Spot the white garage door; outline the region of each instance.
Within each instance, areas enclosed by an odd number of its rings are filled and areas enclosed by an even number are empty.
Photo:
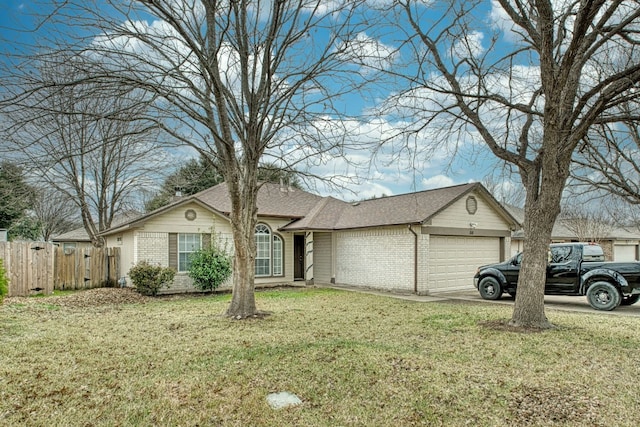
[[[490,237],[435,236],[430,236],[428,268],[429,276],[429,291],[445,291],[463,289],[473,288],[473,277],[477,268],[482,265],[500,262],[500,238]]]
[[[636,245],[614,245],[614,261],[623,262],[636,261]]]

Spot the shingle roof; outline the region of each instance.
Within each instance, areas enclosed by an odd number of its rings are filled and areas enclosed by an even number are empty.
[[[289,231],[310,230],[339,230],[383,226],[423,223],[442,211],[466,194],[476,190],[484,193],[489,201],[500,209],[499,205],[480,183],[466,184],[351,203],[346,202],[330,197],[323,197],[298,189],[286,189],[276,184],[265,183],[259,188],[257,204],[259,216],[288,218],[293,221],[281,229]],[[192,202],[198,203],[226,216],[231,212],[231,204],[226,185],[222,183],[204,191],[182,198],[119,227],[114,227],[103,234],[110,234],[140,224],[177,206]],[[508,220],[516,221],[510,216]]]
[[[425,222],[460,198],[464,195],[476,189],[483,188],[479,183],[472,183],[399,195],[367,200],[350,204],[336,199],[327,200],[325,204],[316,208],[308,217],[284,227],[287,230],[310,229],[319,229],[334,230],[421,223]]]
[[[89,242],[91,241],[85,227],[80,227],[59,235],[53,236],[51,240],[55,242]],[[112,228],[118,227],[123,224],[130,222],[136,218],[141,216],[141,213],[134,211],[130,211],[119,215],[113,219]]]
[[[84,227],[78,228],[65,233],[52,237],[52,241],[57,242],[90,242],[90,239]]]
[[[267,183],[263,183],[259,190],[257,203],[259,215],[292,218],[301,218],[305,216],[320,202],[325,198],[299,189],[289,188],[285,188],[277,184]],[[227,185],[223,183],[191,196],[227,215],[231,210],[231,203],[227,191]]]

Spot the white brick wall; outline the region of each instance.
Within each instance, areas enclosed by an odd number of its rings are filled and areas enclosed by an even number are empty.
[[[137,242],[138,246],[137,257],[138,262],[142,261],[146,261],[151,264],[158,264],[165,267],[168,267],[168,233],[154,232],[139,232],[137,236]]]
[[[427,294],[429,289],[428,276],[428,255],[430,248],[430,235],[426,234],[421,234],[420,229],[416,230],[418,237],[418,276],[417,293],[421,295]]]
[[[356,231],[340,232],[336,234],[336,266],[335,271],[337,284],[367,287],[389,290],[413,292],[414,283],[414,235],[405,227],[391,227],[386,228]]]

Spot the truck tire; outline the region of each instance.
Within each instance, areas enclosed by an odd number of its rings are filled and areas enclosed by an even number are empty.
[[[491,277],[485,277],[479,282],[478,289],[480,294],[483,299],[490,300],[496,300],[501,297],[503,292],[500,283],[495,278]]]
[[[640,301],[640,294],[632,294],[634,295],[627,296],[623,296],[622,300],[621,301],[621,305],[626,306],[635,304],[639,299]]]
[[[610,311],[616,308],[621,302],[622,298],[620,293],[615,286],[608,282],[604,281],[598,281],[589,286],[586,293],[587,299],[592,308],[599,310]]]

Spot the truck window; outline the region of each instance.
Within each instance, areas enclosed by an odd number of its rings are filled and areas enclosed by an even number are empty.
[[[577,254],[577,251],[574,251],[573,248],[572,246],[557,246],[555,247],[551,247],[551,256],[550,263],[565,263],[576,258],[574,252]]]
[[[585,245],[583,249],[583,261],[604,261],[604,253],[602,249],[599,245]]]

